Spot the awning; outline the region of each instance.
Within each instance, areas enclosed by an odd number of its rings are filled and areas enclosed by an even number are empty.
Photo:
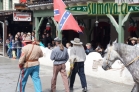
[[[10,15],[14,13],[13,12],[17,11],[15,10],[1,10],[0,12],[0,16]]]

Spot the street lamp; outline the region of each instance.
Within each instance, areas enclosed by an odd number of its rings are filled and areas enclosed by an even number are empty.
[[[1,25],[2,23],[3,31],[3,57],[4,55],[4,44],[5,46],[4,39],[5,41],[4,36],[4,22],[0,21]]]
[[[96,27],[98,27],[98,23],[99,23],[97,18],[97,14],[96,17],[96,22],[95,23]]]
[[[98,27],[98,23],[100,23],[96,20],[95,24],[96,26],[97,27]]]

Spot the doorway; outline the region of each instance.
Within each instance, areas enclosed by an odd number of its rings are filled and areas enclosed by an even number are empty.
[[[96,44],[97,47],[98,43],[100,45],[105,49],[110,40],[110,24],[106,22],[100,22],[99,21],[98,26],[94,26],[93,37],[94,40]]]

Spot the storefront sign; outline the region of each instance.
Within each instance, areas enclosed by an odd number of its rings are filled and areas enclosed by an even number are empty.
[[[18,12],[14,12],[13,15],[13,21],[31,21],[31,13]]]
[[[127,14],[129,12],[134,12],[139,11],[139,6],[137,5],[129,5],[126,3],[122,3],[120,7],[118,4],[119,3],[88,3],[87,6],[81,6],[67,7],[66,9],[71,11],[75,11],[86,12],[89,14],[101,14],[99,15],[108,14]]]

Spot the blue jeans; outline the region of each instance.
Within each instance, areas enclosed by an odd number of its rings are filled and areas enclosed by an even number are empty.
[[[7,54],[9,57],[10,58],[12,58],[12,50],[13,49],[9,48],[8,47]]]
[[[42,92],[41,79],[40,81],[39,72],[39,65],[31,67],[28,68],[25,68],[21,70],[20,78],[18,86],[18,92],[25,92],[25,88],[29,75],[30,75],[34,84],[35,92]]]
[[[79,76],[81,81],[82,88],[87,87],[86,77],[84,71],[84,62],[75,62],[74,67],[72,71],[72,72],[70,80],[70,87],[73,88],[74,83],[76,74],[77,72]]]
[[[17,53],[16,51],[17,56],[16,54],[17,58],[18,59],[19,59],[21,55],[21,48],[17,48]]]

